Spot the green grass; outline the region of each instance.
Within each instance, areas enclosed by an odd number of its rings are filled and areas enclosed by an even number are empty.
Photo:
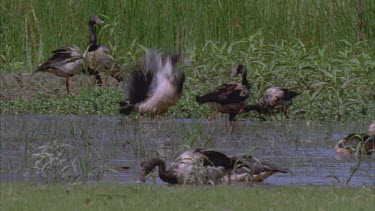
[[[222,84],[232,80],[240,81],[240,78],[230,79],[229,74],[232,67],[239,61],[248,67],[248,77],[251,87],[251,98],[248,103],[255,103],[269,86],[280,86],[292,89],[303,94],[296,98],[289,114],[292,119],[303,119],[331,121],[370,121],[375,119],[375,60],[375,50],[366,48],[369,42],[352,43],[342,40],[320,47],[308,47],[301,40],[272,42],[266,42],[263,33],[259,32],[246,38],[228,42],[217,42],[209,41],[186,52],[192,60],[192,65],[184,68],[187,77],[184,87],[184,94],[177,104],[167,113],[165,117],[182,118],[205,118],[209,111],[206,105],[198,105],[195,101],[195,96],[202,94]],[[90,115],[118,115],[118,101],[123,100],[122,88],[105,88],[97,91],[92,86],[77,86],[80,95],[72,96],[61,94],[46,96],[41,93],[39,97],[30,101],[21,99],[0,102],[0,113],[5,114],[67,114]],[[131,65],[142,53],[143,47],[136,44],[126,53]],[[0,87],[4,90],[15,85],[4,81]],[[331,56],[328,52],[331,44],[338,46]],[[252,113],[247,115],[240,115],[244,118],[257,118],[257,114]],[[126,75],[129,70],[125,70]]]
[[[68,115],[66,114],[85,115],[101,115],[99,116],[108,115],[118,115],[118,102],[123,100],[123,96],[120,91],[112,88],[107,88],[109,89],[94,91],[96,90],[81,89],[79,97],[66,94],[57,94],[52,98],[42,94],[38,96],[36,100],[26,101],[20,98],[6,103],[1,103],[2,105],[1,110],[3,114],[13,114],[17,115],[32,114],[61,114]]]
[[[293,1],[270,0],[260,1],[228,1],[216,0],[209,3],[193,0],[153,1],[149,0],[99,1],[65,1],[47,2],[39,0],[24,0],[17,3],[10,0],[0,2],[0,72],[31,72],[36,66],[50,56],[50,52],[60,46],[76,44],[84,51],[88,44],[87,19],[93,14],[101,14],[107,24],[99,30],[99,42],[108,46],[113,50],[117,63],[126,68],[132,66],[142,53],[144,48],[170,49],[175,48],[183,51],[192,58],[192,66],[185,68],[187,78],[182,99],[167,113],[166,117],[187,118],[205,117],[209,111],[206,106],[198,106],[194,97],[231,80],[227,75],[236,62],[243,62],[249,69],[249,79],[252,87],[250,103],[255,103],[268,86],[282,86],[303,93],[295,101],[289,116],[294,119],[334,120],[341,121],[367,121],[375,119],[375,27],[375,2],[370,0],[364,0],[363,20],[365,24],[365,41],[356,42],[356,1],[349,0],[328,2],[323,0]],[[105,89],[99,92],[82,87],[78,90],[81,94],[75,97],[56,94],[52,97],[41,94],[36,100],[28,101],[20,98],[9,102],[0,101],[0,114],[63,114],[94,115],[117,115],[118,106],[117,102],[122,99],[121,89]],[[0,87],[5,90],[11,87],[3,80]],[[257,114],[247,114],[252,118],[256,118]]]
[[[49,52],[60,46],[75,44],[84,49],[88,46],[88,33],[87,20],[93,14],[103,14],[107,25],[100,33],[100,42],[109,46],[115,53],[117,57],[124,57],[134,41],[148,47],[159,48],[176,48],[184,50],[190,49],[197,45],[203,45],[207,40],[222,41],[231,41],[241,39],[259,31],[264,31],[266,40],[273,42],[283,40],[291,41],[296,38],[309,46],[320,46],[344,39],[352,43],[356,41],[357,26],[356,21],[356,1],[350,0],[335,1],[315,0],[298,1],[268,0],[233,1],[215,0],[208,3],[197,0],[170,0],[154,1],[150,0],[96,1],[84,0],[78,1],[61,1],[47,2],[40,0],[22,0],[18,2],[11,0],[3,0],[0,4],[0,46],[0,64],[10,64],[11,68],[30,70],[49,56]],[[375,3],[371,0],[364,0],[364,7],[363,20],[365,24],[365,40],[375,40]],[[373,41],[367,48],[375,47]]]
[[[253,187],[219,186],[206,186],[202,187],[194,186],[181,186],[169,187],[162,185],[131,185],[109,184],[76,185],[68,186],[55,185],[47,186],[35,186],[27,184],[10,184],[4,183],[1,189],[1,208],[5,210],[291,210],[372,210],[375,208],[373,188],[352,188],[330,187],[273,187],[269,188]]]

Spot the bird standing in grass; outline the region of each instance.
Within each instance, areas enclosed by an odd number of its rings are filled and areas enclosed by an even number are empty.
[[[229,157],[222,153],[213,150],[195,149],[193,150],[185,151],[172,163],[168,169],[166,167],[165,161],[159,158],[155,158],[142,163],[139,181],[144,182],[149,174],[157,167],[160,179],[166,183],[175,184],[211,184],[237,182],[260,182],[272,175],[278,172],[287,173],[289,169],[277,167],[276,165],[260,161],[250,156],[237,156]]]
[[[73,94],[73,85],[72,78],[74,75],[83,71],[83,56],[78,47],[74,45],[73,46],[60,48],[51,52],[54,54],[44,63],[39,65],[37,69],[32,73],[34,74],[37,72],[47,72],[55,74],[57,76],[66,78],[66,87],[68,93]]]
[[[124,102],[119,102],[121,107],[120,112],[122,114],[129,115],[133,110],[142,114],[146,113],[154,115],[160,115],[166,113],[171,106],[175,105],[177,101],[182,95],[183,85],[185,81],[185,73],[177,67],[178,59],[179,57],[175,55],[163,57],[159,51],[148,50],[145,55],[140,61],[133,71],[131,72],[127,83],[124,90],[126,99],[128,99]]]
[[[260,113],[264,114],[268,114],[274,112],[282,113],[286,115],[287,114],[287,110],[290,105],[292,105],[292,101],[296,96],[301,95],[300,94],[296,92],[289,89],[278,87],[272,87],[268,89],[267,89],[264,94],[260,99],[258,104],[250,105],[245,106],[244,111],[245,112],[249,112],[254,110]]]
[[[103,82],[102,81],[100,74],[101,73],[105,74],[105,83],[107,83],[108,78],[107,74],[108,74],[115,78],[119,82],[123,81],[124,79],[120,69],[114,62],[113,56],[111,50],[105,46],[98,44],[95,29],[95,25],[103,25],[104,21],[99,18],[99,17],[95,15],[90,17],[88,24],[90,33],[89,45],[87,54],[88,68],[88,72],[90,75],[94,75],[98,85],[101,86]]]
[[[196,96],[196,101],[200,104],[207,103],[210,109],[214,111],[214,113],[210,115],[208,119],[211,120],[214,114],[217,112],[229,114],[229,121],[235,121],[235,116],[242,112],[245,106],[249,96],[249,84],[247,78],[247,70],[245,66],[241,64],[237,64],[233,69],[230,76],[233,77],[239,74],[243,75],[242,76],[242,83],[234,82],[230,82],[222,85],[218,87],[214,90],[207,93],[201,96]]]

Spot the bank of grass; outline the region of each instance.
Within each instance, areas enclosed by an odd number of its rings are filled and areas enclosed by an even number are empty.
[[[362,188],[322,187],[273,187],[269,188],[255,187],[220,186],[211,187],[183,186],[168,187],[163,185],[131,185],[109,184],[74,185],[64,187],[60,185],[40,186],[35,186],[23,183],[19,184],[11,184],[3,183],[1,186],[1,208],[4,210],[292,210],[375,210],[374,193],[372,187]]]
[[[229,74],[232,67],[239,61],[248,67],[248,78],[251,88],[251,97],[248,103],[255,103],[269,86],[279,86],[292,89],[302,94],[295,101],[289,112],[289,118],[296,119],[335,121],[372,121],[375,117],[375,64],[375,50],[366,48],[372,41],[353,43],[344,40],[340,40],[321,47],[308,47],[300,40],[296,38],[292,41],[281,40],[276,42],[270,42],[265,39],[264,33],[259,32],[245,38],[229,42],[209,41],[185,51],[192,61],[192,65],[184,68],[187,77],[184,86],[184,94],[177,104],[164,116],[178,118],[205,118],[209,111],[206,105],[198,105],[195,101],[195,96],[200,95],[224,83],[234,80],[240,81],[240,77],[230,79]],[[96,89],[87,85],[81,87],[77,86],[77,90],[80,94],[76,96],[71,96],[64,94],[58,94],[50,96],[41,95],[33,100],[18,99],[10,101],[0,101],[0,114],[66,114],[89,115],[118,115],[118,102],[124,99],[120,86],[116,87]],[[124,68],[124,74],[127,75],[130,71],[129,67],[142,55],[144,47],[135,42],[126,54],[126,63],[120,63]],[[241,114],[238,118],[256,118],[258,114]],[[2,80],[1,87],[4,91],[13,86]],[[330,49],[330,45],[336,45],[335,50]],[[14,95],[21,94],[15,90]],[[27,87],[28,82],[23,82]]]
[[[103,116],[118,115],[119,105],[118,107],[118,102],[123,100],[123,95],[121,91],[113,88],[109,88],[101,90],[97,90],[85,88],[83,89],[79,89],[80,93],[79,96],[74,96],[67,94],[58,93],[52,98],[41,93],[35,100],[25,100],[20,98],[4,103],[0,103],[3,105],[1,108],[3,114],[23,115],[28,114],[61,114],[65,115],[69,114],[78,115],[96,115]]]
[[[266,0],[230,1],[216,0],[208,2],[197,0],[169,0],[155,1],[151,0],[93,1],[89,0],[73,1],[63,1],[23,0],[16,2],[12,0],[3,0],[0,4],[0,43],[0,64],[10,64],[9,72],[15,69],[31,69],[49,56],[49,52],[61,46],[75,44],[84,50],[88,45],[88,31],[87,22],[89,17],[94,14],[103,14],[103,18],[107,24],[100,33],[100,43],[109,46],[117,56],[122,58],[135,40],[145,46],[156,48],[167,48],[172,47],[184,50],[189,49],[193,46],[205,44],[206,40],[225,41],[231,41],[241,39],[261,30],[265,32],[266,39],[273,41],[284,40],[291,41],[296,37],[309,46],[322,46],[343,39],[355,43],[357,35],[356,5],[358,1],[348,0],[335,1],[315,0],[292,0],[288,1],[280,0]],[[363,8],[364,35],[366,40],[375,40],[375,4],[373,0],[363,0]],[[374,44],[367,47],[373,48]]]

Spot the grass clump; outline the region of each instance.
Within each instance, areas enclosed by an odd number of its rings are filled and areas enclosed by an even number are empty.
[[[195,210],[199,209],[206,210],[267,210],[271,209],[284,210],[290,209],[305,210],[372,210],[375,208],[374,201],[374,194],[371,188],[308,187],[275,187],[269,188],[226,186],[205,187],[186,186],[134,185],[104,184],[63,186],[59,185],[45,186],[35,186],[28,184],[2,184],[1,192],[2,200],[2,208],[9,210],[41,210],[46,208],[56,210],[76,209],[80,210],[91,209],[100,210],[104,209],[113,210],[146,210],[155,209],[155,207],[160,210]]]

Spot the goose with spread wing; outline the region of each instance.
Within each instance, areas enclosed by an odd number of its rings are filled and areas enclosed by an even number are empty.
[[[148,50],[145,55],[130,74],[129,78],[124,90],[125,96],[127,100],[124,102],[120,102],[121,109],[120,110],[120,114],[129,115],[132,111],[136,111],[142,114],[147,113],[154,115],[161,115],[167,112],[170,107],[176,104],[182,95],[183,85],[185,81],[185,74],[177,65],[179,56],[173,55],[168,55],[163,57],[161,53],[153,50]]]

